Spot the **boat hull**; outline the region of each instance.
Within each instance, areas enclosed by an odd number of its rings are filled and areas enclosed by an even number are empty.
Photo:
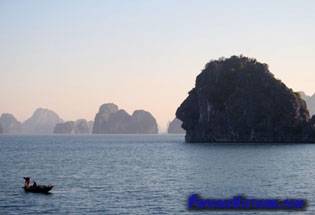
[[[54,185],[39,185],[37,186],[33,187],[35,186],[24,187],[25,192],[40,193],[48,193],[52,188],[53,190]]]

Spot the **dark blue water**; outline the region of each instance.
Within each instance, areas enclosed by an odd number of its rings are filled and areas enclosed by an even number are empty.
[[[0,214],[205,214],[262,214],[267,211],[207,211],[199,212],[187,210],[187,197],[195,192],[206,198],[228,198],[240,194],[248,198],[276,198],[280,199],[291,198],[299,198],[308,200],[308,207],[303,211],[275,211],[266,213],[273,214],[315,214],[315,145],[309,144],[283,144],[279,145],[267,144],[262,145],[240,144],[192,144],[184,143],[184,137],[180,135],[103,135],[19,136],[1,135],[0,142]],[[55,186],[50,195],[27,193],[21,188],[24,182],[22,176],[29,176],[36,180],[38,184],[54,184]]]

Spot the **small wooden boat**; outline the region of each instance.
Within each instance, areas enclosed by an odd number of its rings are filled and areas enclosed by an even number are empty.
[[[34,186],[24,187],[24,189],[26,192],[41,193],[47,193],[55,186],[53,185],[36,185],[38,186]]]
[[[35,181],[34,180],[34,184],[31,186],[30,187],[31,178],[27,177],[24,177],[25,181],[24,188],[25,192],[42,193],[48,193],[52,188],[53,190],[54,185],[37,185]]]

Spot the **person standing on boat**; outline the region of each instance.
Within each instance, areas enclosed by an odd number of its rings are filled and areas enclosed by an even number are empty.
[[[27,188],[31,187],[30,186],[31,179],[28,177],[27,178],[23,178],[25,179],[25,183],[24,187]]]

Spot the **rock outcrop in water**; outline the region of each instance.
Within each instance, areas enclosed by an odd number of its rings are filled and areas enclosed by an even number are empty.
[[[172,134],[184,134],[186,131],[181,127],[182,123],[182,121],[181,121],[177,118],[176,118],[172,121],[171,121],[168,127],[167,133]]]
[[[315,117],[310,118],[305,101],[300,97],[299,93],[295,93],[279,80],[275,79],[273,75],[269,71],[267,65],[257,62],[256,60],[241,56],[233,56],[230,58],[211,61],[206,65],[204,70],[197,76],[195,87],[189,93],[189,95],[177,110],[176,115],[183,123],[182,127],[186,130],[186,142],[218,142],[222,141],[237,142],[315,142]]]
[[[23,133],[32,134],[52,134],[55,126],[58,123],[60,123],[64,121],[54,112],[50,110],[41,108],[38,108],[30,118],[26,120],[23,124]]]
[[[126,111],[121,109],[119,110],[117,105],[111,103],[107,103],[102,105],[99,110],[95,117],[92,133],[95,134],[153,134],[158,133],[157,123],[155,119],[149,112],[142,110],[137,110],[130,116]]]
[[[11,134],[20,134],[22,131],[22,124],[18,121],[16,119],[13,115],[8,113],[5,113],[1,115],[0,120],[0,133]]]
[[[90,129],[87,120],[83,119],[80,119],[75,122],[73,121],[68,121],[64,123],[57,123],[53,131],[54,134],[88,134],[90,133]]]

